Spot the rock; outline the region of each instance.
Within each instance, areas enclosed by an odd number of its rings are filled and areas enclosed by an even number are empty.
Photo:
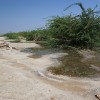
[[[96,66],[94,65],[92,63],[90,68],[95,69],[95,70],[100,71],[100,67],[98,66]]]
[[[6,46],[6,42],[2,40],[0,40],[0,47],[2,47]]]
[[[15,47],[12,47],[12,49],[19,50]]]
[[[9,44],[3,40],[0,40],[0,48],[2,48],[6,47],[7,49],[10,48]]]
[[[100,100],[100,94],[98,94],[96,95],[94,96]]]

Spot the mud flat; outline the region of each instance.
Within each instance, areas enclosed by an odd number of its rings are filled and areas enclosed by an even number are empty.
[[[45,69],[53,65],[59,65],[59,60],[58,62],[57,58],[68,54],[66,53],[57,53],[45,55],[41,57],[36,59],[34,58],[30,58],[31,53],[20,52],[20,50],[23,48],[35,47],[33,48],[41,47],[37,44],[33,43],[29,44],[23,43],[12,43],[8,42],[11,48],[9,48],[9,49],[5,47],[4,48],[0,48],[0,100],[96,100],[98,99],[94,96],[97,94],[100,94],[100,79],[78,78],[71,77],[60,75],[53,75],[49,73],[45,73]],[[14,49],[11,47],[15,47],[17,49]]]

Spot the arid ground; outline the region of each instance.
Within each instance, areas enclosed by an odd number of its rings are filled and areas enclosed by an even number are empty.
[[[1,47],[0,50],[0,100],[98,100],[95,96],[96,94],[100,94],[100,78],[78,78],[65,76],[59,75],[53,75],[45,71],[46,68],[51,66],[54,65],[58,65],[60,62],[56,59],[64,55],[67,55],[67,53],[57,53],[45,55],[37,59],[28,57],[33,54],[29,53],[21,52],[22,49],[31,47],[35,48],[39,48],[42,47],[37,44],[33,43],[15,43],[7,42],[9,45],[9,47]],[[0,40],[5,41],[4,38],[0,38]]]

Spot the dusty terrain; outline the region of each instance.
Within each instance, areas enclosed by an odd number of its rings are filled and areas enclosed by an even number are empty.
[[[64,55],[67,55],[67,53],[57,53],[45,55],[40,58],[36,59],[27,57],[31,55],[31,53],[27,53],[21,52],[19,51],[23,48],[32,47],[36,48],[39,47],[40,49],[40,46],[34,43],[27,43],[29,44],[23,43],[10,43],[8,42],[11,48],[5,47],[0,48],[0,100],[98,100],[95,96],[96,94],[100,94],[100,80],[99,78],[95,79],[83,78],[75,78],[64,76],[56,76],[49,73],[46,73],[45,70],[48,67],[59,64],[59,63],[56,58],[60,57]],[[12,47],[16,48],[17,49],[12,49]],[[4,40],[4,38],[0,38],[2,40]]]

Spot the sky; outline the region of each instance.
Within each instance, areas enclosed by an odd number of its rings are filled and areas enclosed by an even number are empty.
[[[81,2],[85,8],[92,7],[90,8],[94,8],[97,3],[98,7],[97,10],[100,10],[100,0],[0,0],[0,34],[2,34],[10,32],[15,32],[26,31],[30,31],[39,28],[44,28],[47,22],[47,20],[52,18],[52,16],[63,16],[71,13],[71,12],[75,14],[80,13],[81,9],[77,6],[73,6],[73,7],[66,11],[64,11],[65,8],[71,4],[78,2]]]

